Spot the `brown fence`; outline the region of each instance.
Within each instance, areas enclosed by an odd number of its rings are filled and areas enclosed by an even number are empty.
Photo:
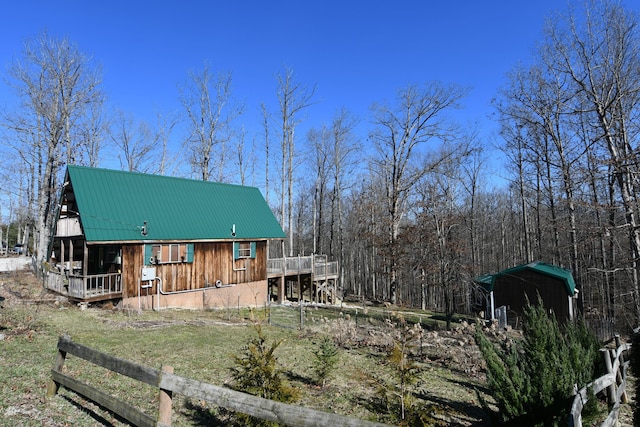
[[[614,337],[615,349],[604,348],[600,349],[607,372],[604,376],[598,378],[584,388],[578,391],[573,400],[570,414],[569,423],[569,427],[582,427],[582,410],[588,399],[594,398],[594,395],[606,390],[607,398],[610,408],[610,412],[607,418],[601,425],[601,427],[607,427],[614,426],[617,421],[621,403],[627,403],[626,389],[627,379],[627,370],[629,362],[625,361],[624,354],[631,348],[631,344],[627,343],[622,343],[619,334]]]
[[[112,356],[100,352],[72,341],[66,334],[58,339],[57,354],[48,391],[49,396],[55,395],[62,386],[90,400],[116,414],[136,426],[170,426],[171,422],[173,393],[178,393],[195,399],[204,400],[233,411],[289,426],[307,426],[311,427],[330,426],[384,426],[384,424],[365,421],[265,399],[233,390],[174,375],[172,366],[164,366],[162,371],[140,365]],[[158,388],[160,398],[157,419],[126,403],[95,388],[62,373],[63,367],[67,354],[70,354],[117,373]]]

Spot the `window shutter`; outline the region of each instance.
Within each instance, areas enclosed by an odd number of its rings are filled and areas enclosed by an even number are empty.
[[[256,257],[256,242],[254,241],[255,242],[251,242],[250,247],[251,254],[250,258],[255,259]]]
[[[186,246],[186,262],[193,262],[194,254],[194,244],[192,243],[187,243]]]
[[[239,258],[239,242],[233,242],[233,254],[234,260],[240,259]]]
[[[151,265],[150,259],[152,255],[152,246],[154,245],[149,244],[145,244],[144,247],[144,265]]]

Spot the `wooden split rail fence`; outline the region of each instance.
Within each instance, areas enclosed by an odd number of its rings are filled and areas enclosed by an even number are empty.
[[[65,335],[58,339],[56,360],[52,373],[52,380],[48,388],[48,396],[54,396],[62,386],[86,398],[116,414],[134,425],[148,427],[154,426],[163,427],[171,425],[173,393],[178,393],[191,398],[210,402],[221,407],[265,420],[274,421],[287,426],[307,426],[311,427],[330,426],[360,426],[365,427],[384,426],[384,424],[365,421],[265,399],[237,391],[174,375],[172,366],[165,366],[159,370],[136,364],[98,351],[72,341],[70,337]],[[64,362],[68,354],[70,354],[117,373],[158,388],[159,392],[159,406],[157,419],[145,413],[133,406],[63,373]]]
[[[607,374],[598,378],[576,393],[571,408],[569,420],[569,427],[582,427],[582,410],[587,401],[602,391],[607,390],[607,397],[610,409],[608,416],[600,427],[611,427],[615,425],[617,421],[621,403],[627,403],[626,387],[627,381],[627,372],[629,361],[625,361],[624,355],[631,347],[631,343],[622,343],[619,334],[614,337],[615,349],[604,348],[600,349],[604,363],[607,369]]]

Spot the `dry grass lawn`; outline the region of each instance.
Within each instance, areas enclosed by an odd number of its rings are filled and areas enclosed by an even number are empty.
[[[256,335],[254,321],[262,322],[268,341],[284,339],[277,351],[279,365],[285,378],[300,391],[299,405],[372,421],[391,422],[398,419],[376,397],[373,379],[392,382],[387,356],[398,329],[399,315],[386,311],[381,318],[366,315],[360,310],[357,319],[354,311],[340,311],[308,308],[305,313],[305,326],[303,331],[296,327],[297,309],[272,307],[272,323],[288,323],[289,327],[266,325],[267,311],[251,313],[245,310],[203,311],[168,310],[157,312],[125,312],[109,307],[90,307],[86,309],[56,301],[54,296],[45,292],[29,273],[0,276],[0,353],[0,426],[114,426],[127,425],[123,421],[64,388],[57,396],[47,399],[46,390],[55,357],[57,338],[67,333],[74,341],[117,357],[158,369],[163,365],[172,365],[176,374],[218,385],[230,385],[233,356],[239,354],[250,338]],[[485,394],[483,368],[470,332],[463,330],[452,332],[427,330],[426,325],[412,357],[421,367],[420,380],[414,390],[414,398],[434,425],[481,426],[486,424],[476,393]],[[158,403],[157,390],[70,356],[65,363],[66,373],[93,385],[155,417]],[[233,422],[233,415],[220,410],[213,402],[191,401],[178,397],[174,406],[173,426],[225,425]],[[313,376],[314,353],[321,338],[330,335],[340,347],[338,366],[322,389]],[[420,320],[427,321],[427,316],[421,313]]]

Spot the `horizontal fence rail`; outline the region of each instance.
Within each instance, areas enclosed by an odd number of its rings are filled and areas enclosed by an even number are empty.
[[[171,426],[172,402],[173,393],[178,393],[195,399],[207,401],[235,412],[240,412],[260,419],[277,422],[286,426],[318,427],[325,426],[384,427],[385,424],[360,420],[344,416],[269,400],[234,390],[175,375],[171,366],[164,366],[162,370],[158,370],[124,360],[98,351],[72,341],[70,337],[65,335],[59,338],[57,346],[58,350],[54,367],[52,371],[52,379],[48,387],[48,396],[54,396],[62,386],[98,404],[137,426],[153,426],[164,427]],[[67,354],[71,354],[89,362],[159,389],[159,403],[157,420],[134,407],[91,386],[62,373],[63,367]]]
[[[626,389],[627,379],[627,370],[629,362],[624,360],[624,355],[631,347],[631,343],[622,343],[618,334],[614,338],[616,345],[616,349],[600,349],[608,373],[598,378],[577,392],[572,403],[569,419],[569,427],[582,427],[582,411],[588,399],[593,398],[597,394],[606,389],[608,398],[609,405],[611,409],[606,419],[601,425],[601,427],[611,427],[615,425],[617,421],[621,403],[627,403]]]

